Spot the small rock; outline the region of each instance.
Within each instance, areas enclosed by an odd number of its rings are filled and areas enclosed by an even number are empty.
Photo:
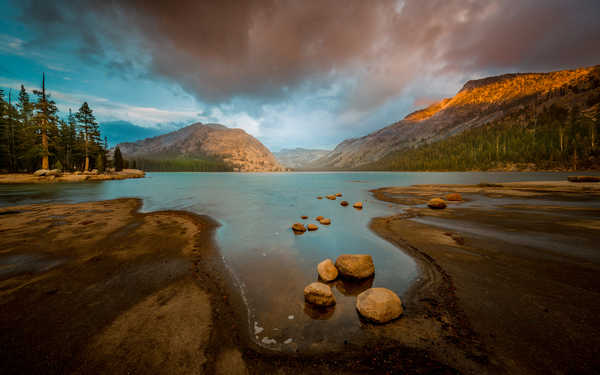
[[[318,221],[319,221],[323,219],[325,217],[321,216],[318,216],[314,219]]]
[[[309,231],[313,231],[318,230],[318,226],[315,224],[311,224],[313,223],[307,225],[308,232]]]
[[[338,197],[342,197],[342,193],[336,193],[335,196]]]
[[[36,170],[33,174],[35,176],[44,176],[50,171],[46,169],[38,169],[40,170]]]
[[[327,199],[332,200],[336,200],[336,196],[334,195],[327,195],[327,197],[326,195]]]
[[[374,274],[374,266],[372,258],[370,255],[362,254],[344,254],[339,256],[336,260],[335,266],[343,276],[360,279],[369,277]]]
[[[98,175],[98,173],[99,173],[97,169],[93,169],[90,173],[93,175]]]
[[[303,224],[299,223],[294,223],[292,226],[292,230],[295,232],[302,233],[306,231],[306,229]]]
[[[355,202],[353,205],[354,208],[361,209],[363,208],[363,203],[361,202]]]
[[[427,203],[428,207],[432,209],[442,209],[446,208],[446,204],[444,200],[440,198],[433,198]]]
[[[339,204],[342,206],[347,206],[350,204],[346,201],[343,201]]]
[[[446,195],[446,200],[449,201],[461,201],[463,200],[461,195],[458,193],[450,193]]]
[[[301,216],[301,219],[305,220],[308,219],[308,216],[303,216],[305,215]]]
[[[335,305],[336,301],[331,289],[328,285],[318,282],[314,282],[305,287],[304,291],[304,295],[306,302],[314,305],[323,306],[330,306]]]
[[[378,323],[385,323],[397,318],[403,313],[402,303],[399,297],[391,290],[384,288],[371,288],[358,295],[356,305],[356,307],[361,316],[371,321]]]
[[[320,200],[324,198],[320,196],[318,196],[318,197],[316,198]]]
[[[331,223],[331,219],[327,218],[322,218],[319,222],[321,223],[319,224],[326,225],[330,225]]]
[[[331,259],[326,259],[318,264],[317,269],[319,276],[322,280],[327,282],[335,280],[338,276],[338,270],[334,265]]]

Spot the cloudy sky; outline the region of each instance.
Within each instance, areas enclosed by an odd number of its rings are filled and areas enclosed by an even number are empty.
[[[0,1],[0,88],[17,88],[22,82],[29,89],[39,87],[42,72],[46,72],[48,86],[62,113],[88,100],[100,121],[125,120],[136,125],[167,130],[197,122],[216,122],[246,130],[274,151],[291,147],[330,148],[346,138],[361,136],[401,119],[409,112],[457,92],[468,79],[509,72],[548,71],[600,64],[600,0],[372,0],[281,0],[245,1],[43,0]]]

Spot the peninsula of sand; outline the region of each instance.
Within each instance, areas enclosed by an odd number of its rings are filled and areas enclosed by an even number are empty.
[[[97,170],[86,172],[63,172],[56,170],[39,170],[32,174],[28,173],[18,173],[0,174],[0,184],[34,184],[55,183],[66,182],[70,183],[90,181],[120,180],[134,178],[141,178],[145,177],[145,172],[137,169],[125,169],[121,171],[107,171],[100,174]]]

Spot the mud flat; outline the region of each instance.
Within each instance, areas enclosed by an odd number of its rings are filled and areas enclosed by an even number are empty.
[[[141,178],[145,177],[145,173],[143,171],[135,169],[124,169],[123,171],[94,174],[77,174],[66,172],[56,176],[36,176],[33,174],[20,173],[0,174],[0,184],[25,184],[70,182],[70,183],[92,181],[120,180],[134,178]]]
[[[421,277],[404,299],[408,310],[432,312],[456,330],[466,334],[465,351],[475,344],[487,357],[488,364],[482,367],[485,372],[519,374],[558,373],[592,374],[600,367],[600,318],[600,247],[600,183],[573,183],[565,181],[464,185],[420,185],[377,189],[372,192],[378,199],[393,203],[400,208],[398,216],[373,219],[370,227],[378,234],[413,255],[420,265]],[[450,193],[461,193],[464,202],[448,202],[446,210],[427,209],[426,202],[431,198],[444,196]],[[443,362],[466,373],[471,371],[449,357]]]

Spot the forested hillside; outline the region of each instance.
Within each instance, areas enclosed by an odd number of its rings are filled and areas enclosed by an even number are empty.
[[[544,108],[538,115],[532,107],[523,109],[517,113],[437,142],[394,153],[373,164],[366,166],[366,169],[407,170],[473,170],[510,169],[550,170],[600,169],[600,149],[598,145],[598,135],[600,131],[600,117],[598,113],[600,93],[582,104],[587,108],[582,110],[576,105],[569,109],[556,103]]]

